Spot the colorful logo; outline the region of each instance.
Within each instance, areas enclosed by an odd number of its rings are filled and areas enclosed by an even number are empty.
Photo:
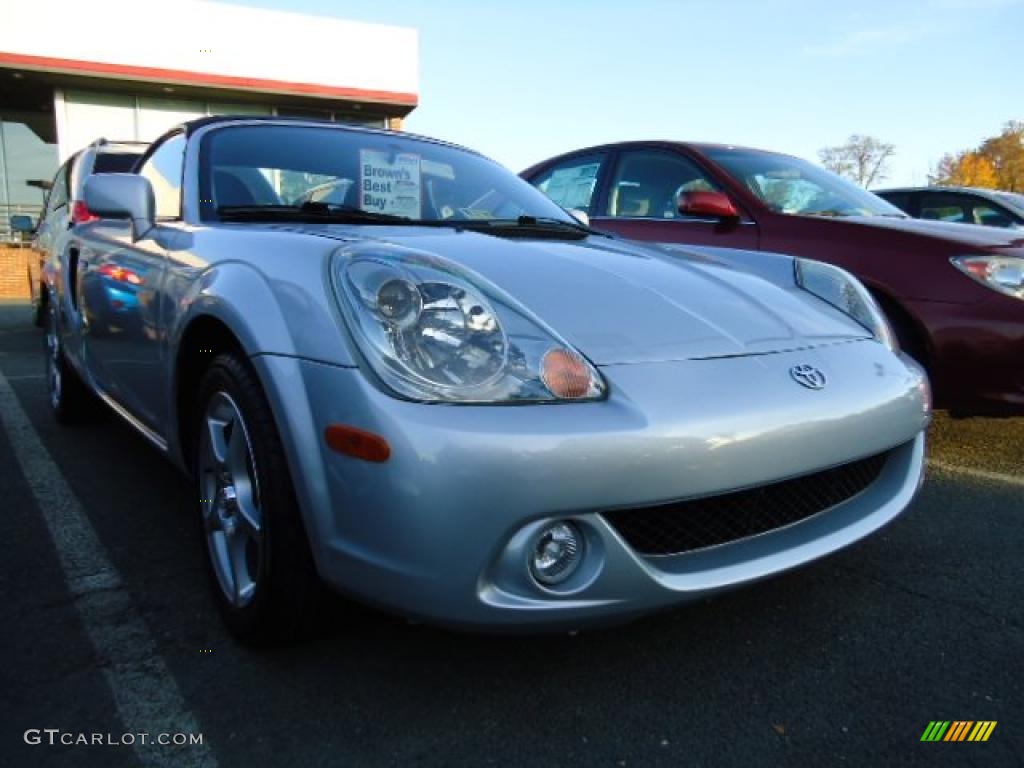
[[[923,742],[950,741],[960,742],[965,741],[979,742],[988,740],[998,721],[930,721],[920,740]]]

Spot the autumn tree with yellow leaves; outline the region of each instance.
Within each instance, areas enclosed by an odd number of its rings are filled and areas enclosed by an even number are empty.
[[[996,189],[1014,192],[1024,192],[1024,121],[1009,121],[999,135],[985,140],[975,149],[945,155],[939,162],[929,181],[932,185],[963,186]]]

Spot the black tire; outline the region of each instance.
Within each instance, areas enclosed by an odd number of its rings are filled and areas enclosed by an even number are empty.
[[[48,302],[44,348],[46,363],[47,392],[52,411],[57,422],[63,424],[69,424],[78,421],[85,412],[89,397],[88,391],[76,372],[68,362],[64,354],[58,316],[55,306]]]
[[[202,377],[194,420],[195,432],[193,486],[201,523],[208,570],[221,612],[230,631],[240,642],[262,647],[290,640],[308,629],[321,589],[282,445],[270,407],[255,372],[242,355],[226,352],[215,357]],[[239,414],[248,452],[241,475],[232,475],[227,462],[220,464],[212,452],[208,416],[227,402]],[[238,571],[226,567],[216,552],[226,552],[239,535],[245,536],[242,559],[252,591],[245,603],[240,605]],[[261,529],[258,540],[241,531],[250,530],[241,525],[227,529],[233,506],[237,520],[243,519],[241,495],[236,503],[234,494],[247,482],[250,508],[257,512]],[[223,431],[227,447],[237,424]],[[231,487],[231,503],[223,502],[227,487]],[[212,466],[222,469],[219,476],[211,480]],[[233,581],[234,592],[222,578]],[[233,572],[233,578],[222,575]]]
[[[921,331],[900,306],[886,297],[877,294],[873,294],[876,301],[886,316],[902,351],[912,358],[927,370],[929,366],[927,345]]]
[[[49,308],[48,294],[44,286],[40,286],[40,290],[38,299],[34,309],[34,323],[36,327],[45,328],[47,323]]]
[[[926,348],[916,329],[911,325],[910,321],[902,317],[891,317],[890,324],[897,338],[901,350],[925,368],[929,368],[929,363]]]

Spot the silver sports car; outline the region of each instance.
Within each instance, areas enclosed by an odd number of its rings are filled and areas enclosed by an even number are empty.
[[[101,220],[76,226],[56,244],[47,339],[50,396],[57,419],[71,419],[92,392],[189,474],[217,598],[234,633],[250,643],[281,638],[308,616],[321,583],[404,615],[463,627],[560,629],[627,618],[745,584],[814,560],[874,532],[905,509],[921,482],[930,392],[923,371],[898,351],[883,316],[861,284],[839,268],[813,261],[731,251],[697,253],[643,246],[595,232],[498,164],[456,146],[400,133],[274,118],[209,118],[184,124],[153,144],[135,173],[94,176],[87,183],[84,202]],[[559,183],[585,185],[594,179],[566,178]]]

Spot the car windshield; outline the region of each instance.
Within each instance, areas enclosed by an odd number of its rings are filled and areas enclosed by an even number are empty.
[[[204,138],[201,153],[200,196],[203,219],[236,218],[238,214],[254,214],[266,218],[335,213],[362,222],[469,222],[539,220],[579,227],[564,211],[536,189],[496,163],[468,151],[399,134],[311,125],[231,125],[212,131]]]
[[[1024,212],[1024,194],[998,191],[994,194],[1002,200],[1022,212]]]
[[[905,214],[897,208],[874,194],[834,174],[798,158],[764,152],[716,147],[704,153],[756,195],[773,211],[793,215],[842,216],[884,216],[905,218]]]

